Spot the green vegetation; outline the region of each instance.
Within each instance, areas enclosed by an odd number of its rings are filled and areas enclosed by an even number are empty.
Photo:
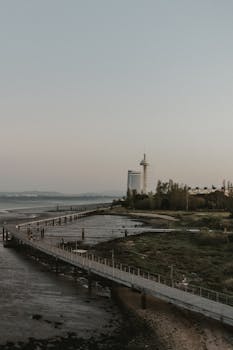
[[[173,227],[197,228],[221,230],[222,231],[226,229],[229,230],[233,230],[233,222],[232,218],[229,214],[229,212],[210,212],[201,211],[191,212],[169,211],[169,214],[179,220],[179,221],[174,222]],[[165,213],[167,212],[162,212]]]
[[[158,273],[170,279],[172,268],[173,278],[181,282],[185,275],[188,282],[192,284],[228,293],[233,292],[233,264],[232,260],[233,250],[233,235],[223,234],[204,230],[199,233],[182,232],[162,233],[147,233],[122,239],[118,239],[111,242],[107,242],[96,246],[97,253],[105,257],[107,253],[110,259],[114,248],[115,261],[148,271],[151,273]]]
[[[225,195],[224,191],[217,191],[206,194],[199,194],[193,195],[189,193],[190,188],[185,185],[181,185],[170,180],[167,182],[161,182],[159,179],[155,193],[144,194],[133,191],[128,191],[127,195],[123,202],[116,201],[112,204],[121,204],[127,208],[145,210],[184,210],[188,211],[199,210],[227,210],[233,214],[233,195],[232,190],[228,196]]]

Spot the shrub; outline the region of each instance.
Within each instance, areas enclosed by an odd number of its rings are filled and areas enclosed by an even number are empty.
[[[198,235],[197,233],[196,238],[199,244],[206,245],[214,245],[219,244],[226,243],[226,237],[219,233],[213,232],[207,230],[202,230]]]
[[[223,280],[223,284],[228,290],[233,291],[233,278],[229,278],[224,281]]]

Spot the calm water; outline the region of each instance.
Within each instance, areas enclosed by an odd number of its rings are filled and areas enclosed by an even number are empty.
[[[6,199],[0,198],[0,211],[16,209],[30,209],[41,208],[42,211],[45,208],[55,208],[56,206],[77,205],[85,205],[99,203],[104,203],[108,202],[111,203],[113,198],[97,197],[88,197],[80,199],[74,198],[75,199],[49,198],[44,199],[32,198],[17,198],[13,197],[13,198],[10,197]]]
[[[125,229],[129,235],[137,233],[143,231],[143,225],[141,222],[135,221],[123,216],[100,215],[98,216],[92,216],[84,218],[80,218],[79,220],[61,226],[47,227],[45,229],[45,238],[52,242],[59,240],[61,240],[61,236],[65,241],[75,240],[80,241],[82,238],[82,230],[84,229],[85,238],[83,243],[90,244],[96,244],[108,240],[125,236]]]
[[[79,337],[86,338],[102,336],[114,333],[122,323],[122,317],[118,309],[110,297],[103,296],[97,289],[90,295],[83,280],[76,283],[47,271],[40,265],[25,257],[14,249],[4,249],[0,243],[0,339],[0,344],[4,344],[8,341],[16,342],[20,341],[27,342],[29,337],[40,339],[66,335],[70,332],[76,333]],[[122,235],[126,228],[131,229],[142,224],[123,217],[113,216],[96,216],[81,219],[77,222],[69,224],[65,227],[50,227],[46,233],[48,239],[53,239],[61,234],[64,238],[79,237],[81,228],[85,227],[86,239],[88,243],[94,243]],[[4,211],[0,213],[0,217],[5,218],[8,213],[13,217],[17,218],[22,215],[33,217],[38,216],[38,209],[30,208],[28,210]],[[35,315],[39,315],[39,319],[35,319]]]

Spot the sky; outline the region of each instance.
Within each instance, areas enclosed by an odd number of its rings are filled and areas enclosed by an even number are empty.
[[[224,178],[233,181],[233,44],[233,2],[229,0],[97,0],[0,0],[0,124],[1,128],[0,147],[0,191],[22,191],[37,190],[70,193],[99,192],[107,190],[126,191],[127,169],[138,170],[144,151],[149,162],[149,189],[155,189],[158,178],[165,182],[169,179],[193,186],[221,185]]]

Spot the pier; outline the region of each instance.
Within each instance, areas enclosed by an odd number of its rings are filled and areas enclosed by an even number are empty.
[[[95,209],[51,218],[29,222],[14,226],[10,225],[3,229],[4,242],[6,239],[6,231],[8,236],[7,241],[11,240],[14,244],[33,249],[54,258],[56,262],[64,262],[74,267],[74,269],[79,269],[83,271],[88,275],[89,287],[91,290],[91,282],[92,278],[102,278],[110,282],[129,287],[141,292],[141,303],[142,307],[146,307],[146,296],[151,295],[185,309],[199,313],[228,325],[233,326],[233,296],[196,286],[186,285],[182,285],[178,282],[173,280],[169,280],[158,274],[151,274],[144,271],[120,264],[115,261],[113,255],[112,259],[101,258],[92,254],[85,253],[70,249],[65,249],[64,245],[59,247],[52,244],[43,239],[43,234],[33,238],[33,232],[40,232],[45,227],[49,225],[54,226],[68,223],[83,217],[96,214],[102,209]]]

